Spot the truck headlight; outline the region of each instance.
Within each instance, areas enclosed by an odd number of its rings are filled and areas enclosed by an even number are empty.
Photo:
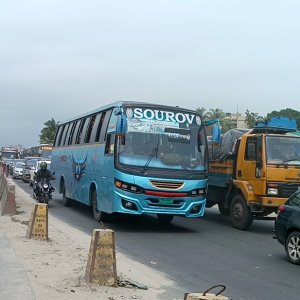
[[[276,183],[268,183],[267,186],[267,194],[270,195],[278,195],[278,184]]]
[[[276,188],[268,188],[267,193],[269,195],[278,195],[278,189]]]

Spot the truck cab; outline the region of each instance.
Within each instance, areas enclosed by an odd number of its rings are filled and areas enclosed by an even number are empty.
[[[238,138],[230,155],[217,159],[215,158],[210,160],[209,171],[207,206],[209,207],[217,203],[219,207],[221,214],[229,214],[232,224],[236,228],[245,230],[250,227],[254,219],[261,219],[266,217],[277,210],[280,205],[286,202],[287,198],[300,187],[300,137],[286,134],[296,130],[296,123],[288,119],[277,118],[263,124],[259,124],[252,130],[242,135]]]

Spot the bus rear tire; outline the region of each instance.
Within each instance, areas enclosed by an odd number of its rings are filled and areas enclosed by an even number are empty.
[[[230,219],[232,224],[234,228],[241,230],[245,230],[244,231],[249,229],[253,222],[253,216],[251,212],[249,207],[247,206],[246,201],[243,196],[244,195],[238,194],[236,194],[233,198],[230,207]]]
[[[173,215],[163,214],[157,214],[158,222],[162,225],[167,225],[171,223],[174,217]]]

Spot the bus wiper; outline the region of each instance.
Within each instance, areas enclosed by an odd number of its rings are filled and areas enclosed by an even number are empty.
[[[155,154],[156,158],[157,158],[158,151],[159,141],[158,139],[157,145],[153,148],[153,149],[148,158],[147,161],[144,166],[141,172],[144,173],[148,170],[148,167],[151,161]]]

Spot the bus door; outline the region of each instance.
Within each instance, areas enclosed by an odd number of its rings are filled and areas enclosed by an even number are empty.
[[[113,131],[115,121],[115,115],[108,111],[104,120],[103,129],[106,131],[105,138],[104,156],[102,161],[100,183],[100,188],[98,191],[98,208],[102,211],[110,213],[113,209],[113,200],[114,178],[114,169],[115,137],[115,133],[111,131]]]

